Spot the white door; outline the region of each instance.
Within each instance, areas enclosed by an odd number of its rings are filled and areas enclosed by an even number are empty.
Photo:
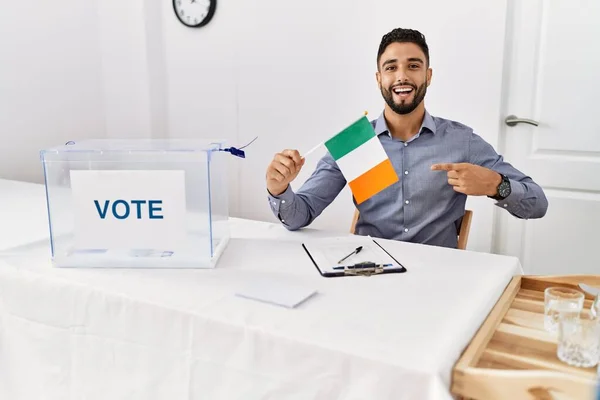
[[[502,121],[500,149],[507,160],[530,176],[543,187],[549,202],[548,212],[543,219],[525,221],[517,219],[500,210],[496,213],[495,252],[519,256],[527,274],[547,274],[600,273],[600,7],[600,0],[509,0],[503,108],[503,119],[510,115],[538,122],[538,127],[522,121],[511,127]]]

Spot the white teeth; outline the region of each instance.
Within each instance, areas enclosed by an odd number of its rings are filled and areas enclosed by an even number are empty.
[[[412,88],[397,88],[393,90],[395,91],[393,92],[398,93],[406,93],[412,91]]]

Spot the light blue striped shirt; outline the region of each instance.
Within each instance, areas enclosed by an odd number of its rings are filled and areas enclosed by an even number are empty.
[[[490,200],[516,217],[526,219],[543,217],[547,211],[548,203],[543,190],[530,178],[505,161],[493,148],[470,128],[457,122],[431,116],[427,111],[418,134],[406,142],[391,137],[382,113],[372,124],[399,177],[399,181],[357,206],[360,213],[355,234],[457,248],[457,231],[465,211],[466,195],[457,192],[448,184],[446,171],[431,171],[431,165],[438,163],[471,163],[485,167],[507,176],[511,184],[511,194],[502,201]],[[347,182],[331,155],[327,153],[319,162],[314,172],[296,192],[289,186],[286,191],[278,196],[268,195],[269,204],[273,212],[287,229],[296,230],[309,225],[336,198]]]

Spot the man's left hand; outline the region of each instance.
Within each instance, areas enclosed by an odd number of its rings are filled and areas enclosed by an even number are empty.
[[[502,179],[501,175],[494,171],[480,166],[468,163],[444,163],[432,165],[431,169],[434,171],[447,171],[448,182],[456,192],[462,193],[467,195],[480,196],[495,196],[497,193],[497,186],[501,183]]]

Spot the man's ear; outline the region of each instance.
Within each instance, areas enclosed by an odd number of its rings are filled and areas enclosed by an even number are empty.
[[[428,88],[431,83],[432,77],[432,72],[433,74],[432,68],[428,68],[427,71],[427,86]]]
[[[379,71],[377,71],[376,74],[376,80],[378,84],[379,88],[381,85],[381,76]]]

